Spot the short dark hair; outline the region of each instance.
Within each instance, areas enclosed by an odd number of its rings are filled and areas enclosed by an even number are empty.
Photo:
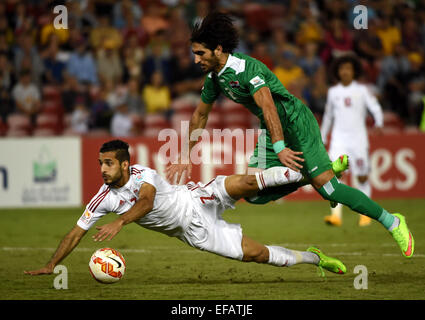
[[[340,81],[339,74],[339,69],[341,65],[347,63],[351,63],[353,67],[354,73],[354,79],[358,79],[361,76],[362,72],[362,66],[360,60],[353,54],[347,54],[338,58],[332,62],[331,69],[332,75],[336,81]]]
[[[113,151],[115,152],[115,156],[118,160],[120,164],[124,161],[126,161],[130,162],[129,145],[125,142],[121,140],[110,140],[112,141],[105,142],[100,149],[100,153],[110,152]]]
[[[212,50],[216,49],[218,45],[221,45],[224,53],[232,53],[238,45],[239,39],[238,31],[233,24],[233,19],[229,15],[215,11],[210,13],[204,18],[202,22],[195,25],[192,31],[191,40],[192,44],[194,42],[202,44],[209,49]]]

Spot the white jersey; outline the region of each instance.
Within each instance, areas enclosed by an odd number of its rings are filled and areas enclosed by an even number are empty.
[[[156,191],[153,208],[150,212],[140,219],[136,223],[146,228],[161,232],[171,236],[179,236],[189,223],[192,217],[193,205],[189,189],[185,186],[171,185],[152,169],[138,165],[130,166],[130,177],[128,182],[121,188],[112,188],[105,184],[101,187],[99,191],[92,199],[86,207],[85,211],[76,224],[86,231],[101,217],[111,212],[121,215],[128,211],[135,203],[139,198],[139,190],[144,183],[148,183],[155,187]]]
[[[336,146],[341,145],[354,144],[362,148],[368,148],[369,144],[366,126],[367,109],[370,111],[374,119],[376,127],[383,127],[383,113],[380,105],[375,96],[371,94],[366,86],[353,80],[350,85],[346,86],[338,84],[330,88],[328,92],[327,100],[321,128],[322,141],[326,143],[327,136],[332,126],[331,143]]]

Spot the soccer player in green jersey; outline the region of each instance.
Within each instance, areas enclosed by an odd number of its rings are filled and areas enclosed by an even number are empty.
[[[230,17],[223,13],[213,12],[194,28],[191,39],[195,63],[200,64],[203,71],[207,74],[201,94],[201,99],[191,119],[189,127],[189,137],[194,130],[205,128],[212,105],[219,95],[223,94],[230,99],[245,106],[260,119],[260,127],[266,130],[265,140],[266,152],[260,152],[261,136],[249,164],[250,169],[263,170],[270,167],[283,165],[304,175],[323,198],[333,202],[337,202],[347,206],[352,210],[378,221],[389,231],[400,247],[403,255],[409,258],[413,256],[414,246],[414,239],[407,226],[405,218],[400,214],[391,214],[363,193],[340,182],[335,175],[328,155],[322,141],[319,126],[310,109],[288,91],[277,78],[262,62],[242,53],[233,53],[238,43],[238,35]],[[180,160],[179,163],[168,166],[166,170],[168,179],[172,179],[177,173],[177,183],[183,174],[186,170],[190,178],[191,164]],[[284,190],[275,190],[274,198],[276,199],[295,191],[297,187]],[[190,151],[197,141],[189,141],[189,150],[182,150],[181,160],[189,159]],[[270,194],[258,194],[257,203],[264,203],[270,200]]]

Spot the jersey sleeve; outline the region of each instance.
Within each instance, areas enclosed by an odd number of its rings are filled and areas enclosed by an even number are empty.
[[[204,103],[208,104],[212,104],[218,97],[220,93],[219,89],[217,87],[212,78],[212,73],[209,73],[205,78],[204,84],[201,91],[201,99]]]
[[[244,84],[248,89],[251,96],[253,96],[260,88],[269,86],[267,80],[266,72],[267,74],[266,66],[261,65],[261,62],[257,61],[247,61],[246,69],[243,75],[243,80]]]
[[[143,183],[147,183],[150,184],[156,188],[158,188],[158,175],[156,171],[152,169],[146,167],[138,166],[140,165],[135,165],[131,167],[131,172],[134,176],[134,181],[138,188],[140,188]]]
[[[383,112],[381,106],[378,101],[375,95],[372,94],[367,87],[364,87],[365,102],[368,109],[371,113],[374,119],[376,128],[377,127],[383,127]]]
[[[333,112],[332,95],[330,90],[328,90],[327,98],[325,106],[325,108],[322,120],[321,131],[322,140],[324,144],[326,144],[329,131],[332,125],[333,117]]]
[[[108,196],[110,189],[105,185],[101,187],[98,193],[94,196],[86,207],[84,212],[80,218],[77,222],[78,226],[85,230],[89,230],[99,219],[111,211],[108,207],[107,195]]]

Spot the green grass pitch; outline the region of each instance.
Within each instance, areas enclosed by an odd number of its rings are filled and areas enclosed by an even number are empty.
[[[2,258],[0,266],[0,293],[3,300],[26,299],[59,300],[76,299],[95,299],[198,300],[221,300],[362,299],[423,299],[425,295],[425,236],[425,199],[383,200],[378,202],[392,212],[400,212],[405,215],[416,242],[415,254],[412,259],[405,259],[389,233],[375,220],[370,227],[357,227],[358,215],[344,207],[344,225],[339,228],[327,226],[323,222],[323,216],[329,213],[329,204],[325,201],[274,203],[262,206],[255,206],[240,202],[235,210],[226,211],[224,216],[227,221],[241,224],[246,235],[265,244],[275,244],[298,250],[304,250],[311,245],[316,245],[329,255],[340,258],[347,265],[347,275],[337,275],[326,272],[326,278],[321,278],[317,267],[309,265],[299,265],[288,268],[278,268],[273,266],[238,262],[192,248],[176,239],[144,229],[134,224],[126,226],[111,242],[96,243],[90,237],[97,231],[93,227],[82,240],[76,250],[61,263],[68,268],[68,290],[56,290],[53,285],[56,274],[45,276],[30,276],[22,274],[24,270],[38,269],[46,263],[62,238],[75,224],[84,209],[34,209],[0,210],[0,254]],[[92,253],[100,247],[112,247],[122,252],[127,261],[127,270],[123,279],[116,284],[104,285],[96,282],[88,272],[88,262]],[[354,279],[360,275],[353,272],[356,265],[364,265],[367,269],[368,288],[359,290],[354,288]],[[115,214],[110,214],[99,221],[98,225],[114,220]]]

